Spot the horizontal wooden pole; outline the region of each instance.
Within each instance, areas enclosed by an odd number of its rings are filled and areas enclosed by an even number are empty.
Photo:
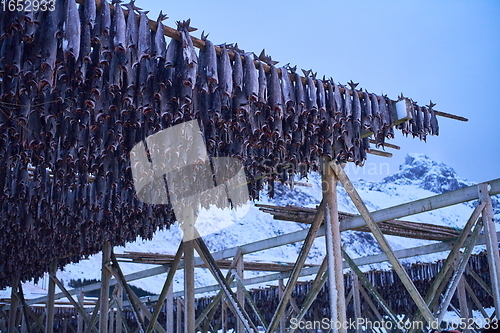
[[[384,209],[379,210],[371,213],[372,218],[377,222],[391,220],[449,206],[473,200],[479,199],[478,189],[477,185],[467,187],[426,198]],[[341,225],[340,227],[342,231],[357,228],[366,224],[364,220],[361,216],[356,216],[341,221]],[[495,195],[500,193],[500,179],[496,179],[491,181],[482,183],[491,185],[490,195]]]

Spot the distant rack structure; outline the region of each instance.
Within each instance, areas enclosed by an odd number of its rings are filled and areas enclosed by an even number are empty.
[[[403,96],[396,100],[357,89],[357,84],[342,85],[331,79],[320,79],[310,70],[301,76],[290,66],[276,67],[276,62],[262,52],[258,58],[231,45],[216,46],[204,36],[200,39],[191,37],[189,21],[178,22],[177,30],[164,26],[162,15],[155,23],[131,3],[125,7],[103,1],[76,1],[59,1],[53,10],[26,11],[8,10],[0,12],[0,178],[0,287],[13,286],[12,302],[0,311],[2,321],[12,333],[20,320],[52,333],[54,326],[54,305],[56,284],[78,310],[89,331],[107,332],[117,321],[109,316],[110,302],[120,304],[119,290],[110,298],[108,285],[118,283],[128,295],[139,327],[146,332],[166,330],[157,321],[177,267],[184,267],[186,283],[184,321],[186,333],[196,331],[194,275],[195,262],[203,260],[222,288],[221,297],[237,318],[237,331],[256,332],[259,325],[271,332],[285,328],[291,292],[303,270],[316,270],[316,283],[328,283],[331,319],[343,321],[346,315],[343,276],[343,259],[350,262],[340,248],[340,232],[349,229],[369,230],[377,240],[419,311],[412,319],[423,318],[428,323],[441,317],[459,283],[465,259],[460,259],[456,267],[449,263],[430,297],[424,299],[408,277],[383,235],[384,231],[418,237],[425,228],[440,237],[459,237],[450,252],[455,255],[463,245],[469,250],[484,224],[491,276],[491,292],[498,312],[498,241],[494,229],[490,195],[499,194],[498,180],[469,189],[430,200],[426,206],[408,206],[405,211],[392,210],[370,213],[342,169],[347,161],[362,165],[370,153],[390,157],[388,152],[371,149],[370,144],[398,149],[384,141],[393,138],[395,129],[424,141],[428,135],[439,135],[438,116],[465,121],[467,119],[434,110],[434,103],[422,106]],[[324,181],[323,202],[308,217],[311,227],[301,233],[229,250],[221,254],[211,254],[201,238],[181,244],[171,264],[136,274],[134,279],[169,271],[165,286],[152,314],[131,291],[112,248],[140,237],[149,239],[158,228],[167,228],[176,221],[171,205],[145,205],[136,196],[129,156],[133,147],[159,131],[197,119],[209,156],[239,158],[244,165],[250,197],[256,199],[266,183],[272,198],[275,181],[294,185],[294,175],[306,176],[310,171],[321,171]],[[270,322],[251,320],[245,308],[245,285],[240,282],[236,294],[228,286],[230,280],[240,281],[244,265],[243,254],[296,241],[305,241]],[[101,296],[92,315],[88,315],[57,278],[57,268],[101,251],[103,256]],[[403,216],[476,199],[481,200],[466,227],[460,232],[397,220]],[[41,277],[47,271],[51,279],[45,324],[29,313],[30,300],[24,300],[19,282]],[[303,267],[314,238],[326,234],[328,255],[320,267]],[[337,213],[336,185],[340,180],[361,215],[349,216]],[[239,274],[224,277],[215,260],[233,258],[229,265]],[[441,311],[433,312],[441,292],[445,295]],[[377,302],[392,319],[396,317],[374,293]],[[444,277],[453,273],[450,287],[445,290]],[[318,289],[314,288],[307,302],[312,302]],[[275,214],[291,214],[273,207]],[[202,258],[194,259],[194,247]],[[310,304],[303,303],[304,314]],[[167,43],[165,35],[173,38]]]

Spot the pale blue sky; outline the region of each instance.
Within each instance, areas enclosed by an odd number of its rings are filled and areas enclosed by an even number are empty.
[[[389,150],[395,155],[391,159],[369,156],[367,163],[390,163],[390,173],[396,172],[407,153],[423,153],[454,168],[463,177],[478,182],[500,177],[500,141],[498,133],[500,116],[500,1],[420,0],[366,1],[297,1],[293,0],[269,1],[179,1],[137,0],[136,5],[150,11],[149,17],[155,20],[161,8],[170,18],[164,24],[174,27],[177,20],[191,19],[193,26],[200,29],[192,34],[198,38],[202,30],[210,33],[209,38],[216,44],[237,42],[240,48],[258,53],[263,49],[281,64],[290,63],[304,69],[311,68],[321,76],[325,75],[343,83],[352,79],[371,92],[388,94],[393,100],[401,92],[422,104],[427,104],[431,98],[437,105],[435,109],[467,117],[470,121],[465,123],[439,117],[441,136],[428,138],[427,143],[422,143],[417,139],[399,137],[391,142],[402,146],[400,151]]]

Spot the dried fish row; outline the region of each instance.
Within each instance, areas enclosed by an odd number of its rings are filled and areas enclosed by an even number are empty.
[[[118,1],[113,1],[113,11],[108,1],[102,0],[97,8],[92,0],[86,0],[82,6],[71,0],[63,0],[54,12],[1,12],[0,17],[0,214],[0,258],[8,258],[0,269],[0,288],[9,284],[12,276],[20,276],[22,280],[40,277],[52,259],[63,257],[59,266],[99,251],[101,243],[108,240],[118,246],[137,237],[150,238],[158,228],[167,227],[176,220],[171,205],[150,205],[140,202],[135,194],[129,155],[132,148],[147,137],[165,128],[198,118],[210,157],[235,157],[243,160],[251,198],[256,199],[266,184],[272,197],[275,182],[291,180],[296,174],[305,177],[311,171],[318,170],[321,156],[363,164],[368,148],[367,132],[372,132],[378,145],[391,136],[394,104],[384,96],[363,93],[330,80],[319,79],[308,70],[304,81],[291,66],[276,67],[277,63],[263,53],[258,58],[229,44],[217,47],[205,36],[206,49],[197,52],[192,44],[190,21],[178,22],[181,40],[166,40],[162,32],[164,14],[157,17],[159,31],[150,31],[148,16],[131,2],[125,11]],[[432,104],[425,107],[414,106],[415,120],[401,125],[402,130],[424,139],[428,134],[437,135],[439,130]],[[184,180],[199,188],[200,176]],[[214,198],[207,197],[205,204],[218,201]]]

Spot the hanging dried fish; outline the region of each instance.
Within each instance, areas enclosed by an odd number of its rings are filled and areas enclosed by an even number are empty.
[[[121,1],[119,0],[113,0],[114,7],[114,11],[112,23],[112,27],[113,41],[115,51],[125,52],[127,47],[126,40],[126,22],[123,10],[121,6],[119,5]]]
[[[80,51],[80,39],[81,33],[80,18],[76,2],[74,1],[68,1],[64,24],[63,29],[63,36],[62,45],[66,60],[70,54],[76,61],[79,57]],[[52,42],[55,43],[55,40]]]
[[[166,44],[164,32],[164,26],[162,22],[162,21],[168,19],[167,15],[164,15],[161,10],[160,12],[157,21],[157,29],[154,35],[154,40],[155,52],[154,52],[156,59],[163,60],[165,60],[166,54]]]

